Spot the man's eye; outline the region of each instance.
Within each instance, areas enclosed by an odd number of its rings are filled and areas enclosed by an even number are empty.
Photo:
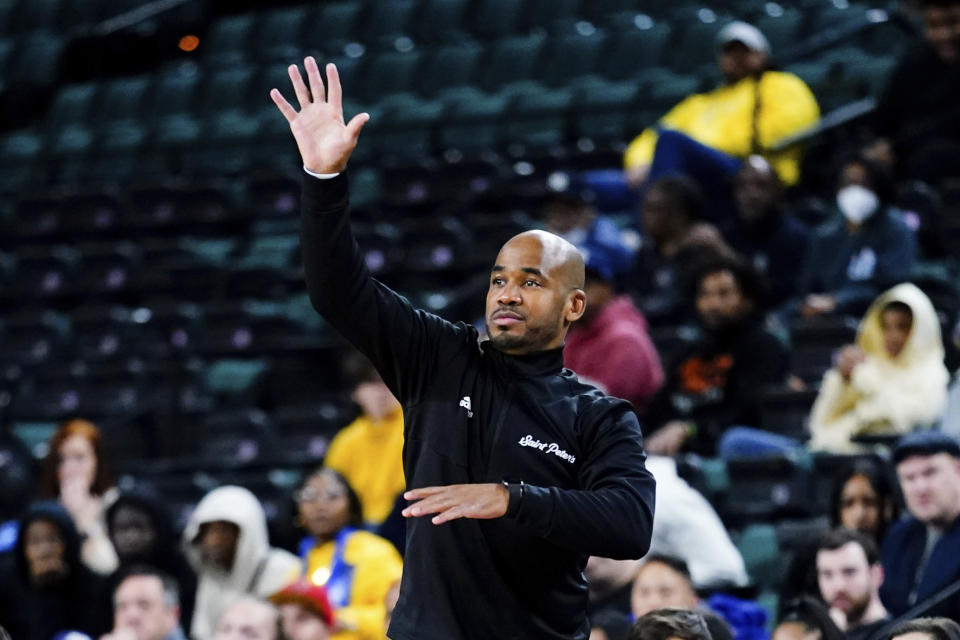
[[[493,279],[492,280],[492,284],[495,285],[501,285],[503,282],[502,278],[495,278]]]
[[[526,286],[540,286],[539,282],[535,280],[527,280],[525,283]]]

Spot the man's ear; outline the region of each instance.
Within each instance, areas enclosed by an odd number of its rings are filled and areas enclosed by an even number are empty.
[[[881,563],[878,562],[870,567],[871,575],[872,580],[875,587],[878,588],[883,585],[884,577],[884,572],[883,567]]]
[[[581,289],[575,289],[569,293],[564,314],[564,319],[569,323],[576,321],[584,314],[587,302],[585,292]]]

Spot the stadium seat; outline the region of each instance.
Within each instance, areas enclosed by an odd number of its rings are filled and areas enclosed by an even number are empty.
[[[355,39],[361,11],[365,3],[352,1],[322,3],[307,19],[307,23],[302,31],[304,48],[308,50],[324,53],[328,56],[341,54],[345,46]]]
[[[803,35],[804,14],[797,8],[790,7],[786,8],[770,3],[765,13],[752,22],[767,38],[770,43],[774,59],[781,58],[783,53],[788,53],[801,42]]]
[[[718,512],[728,526],[741,526],[755,522],[765,522],[780,518],[808,517],[816,514],[813,508],[815,487],[810,467],[812,462],[805,457],[796,458],[780,456],[760,459],[738,459],[728,460],[726,465],[731,487],[718,506]]]
[[[362,30],[361,37],[362,42],[371,45],[389,46],[394,43],[396,39],[409,34],[409,27],[417,6],[417,0],[393,0],[389,2],[375,2],[367,4],[366,12],[361,17]]]
[[[501,123],[506,115],[509,101],[508,97],[502,94],[496,95],[485,94],[474,89],[466,89],[459,93],[447,92],[447,115],[440,129],[440,144],[444,149],[453,148],[465,152],[478,154],[484,150],[498,147],[501,141]]]
[[[499,91],[511,84],[533,79],[538,68],[541,56],[545,48],[547,37],[542,34],[530,34],[532,35],[506,37],[492,44],[489,52],[481,64],[482,71],[478,84],[481,89],[489,91]]]
[[[643,28],[634,27],[618,30],[611,34],[611,47],[601,63],[602,72],[610,79],[618,81],[635,78],[640,71],[656,67],[665,61],[665,53],[672,34],[672,26],[667,22],[641,22]]]
[[[310,9],[305,5],[268,10],[259,14],[252,38],[252,49],[258,60],[266,62],[297,63],[302,61],[302,32]]]
[[[637,12],[643,9],[643,3],[636,0],[586,0],[581,9],[583,17],[595,24],[600,24],[604,22],[606,18],[612,14],[618,13]]]
[[[494,40],[508,36],[517,32],[519,26],[523,2],[519,0],[479,0],[469,21],[472,31],[477,37],[487,40]]]
[[[568,120],[574,96],[573,90],[568,88],[550,89],[533,88],[516,96],[511,107],[505,129],[506,139],[511,144],[521,145],[526,148],[536,148],[545,149],[559,145],[568,139]]]
[[[21,37],[17,41],[15,50],[10,56],[11,61],[5,72],[4,83],[10,85],[17,83],[31,84],[35,86],[46,87],[53,85],[60,67],[60,56],[64,46],[63,41],[58,37],[48,32],[34,32]]]
[[[469,0],[425,0],[415,15],[410,26],[410,32],[417,42],[424,43],[461,43],[466,37],[466,32],[464,28],[464,20]]]
[[[519,18],[519,28],[526,31],[546,28],[553,31],[550,26],[558,23],[569,22],[577,19],[577,13],[581,5],[581,0],[527,0],[522,3],[521,14]]]
[[[392,94],[413,91],[417,77],[418,68],[422,55],[418,50],[404,52],[387,52],[375,54],[367,60],[362,77],[361,83],[356,88],[358,100],[376,101]]]
[[[590,74],[602,72],[602,68],[600,64],[601,54],[607,42],[607,35],[601,29],[583,34],[571,34],[553,37],[548,45],[544,59],[544,64],[540,71],[539,80],[551,86],[566,86],[573,80]]]
[[[476,74],[483,50],[478,44],[464,42],[437,47],[425,54],[422,67],[417,79],[416,86],[420,93],[427,97],[434,97],[443,90],[470,86]]]
[[[232,68],[238,65],[246,64],[250,59],[250,52],[256,48],[252,47],[252,36],[258,17],[252,13],[241,13],[223,17],[214,22],[205,36],[200,40],[200,50],[203,57],[205,66],[212,68]]]
[[[797,391],[787,388],[775,388],[766,390],[761,394],[760,403],[760,426],[766,430],[797,439],[801,442],[805,442],[809,435],[807,425],[808,417],[817,394],[816,390],[812,389]]]
[[[208,366],[203,375],[205,386],[212,393],[222,396],[237,396],[247,392],[252,389],[257,379],[267,368],[266,361],[258,359],[231,359],[215,360]]]
[[[796,321],[791,328],[791,371],[806,382],[818,383],[823,375],[832,365],[832,358],[835,351],[845,345],[852,343],[856,335],[857,319],[838,316],[830,316]]]
[[[736,545],[744,560],[745,566],[752,582],[756,585],[778,587],[781,579],[782,571],[782,560],[775,528],[767,524],[753,524],[742,531],[736,538]]]
[[[717,33],[732,19],[725,16],[719,16],[709,9],[704,8],[696,9],[691,8],[675,15],[676,24],[684,25],[673,55],[667,58],[666,63],[675,71],[686,75],[702,69],[715,67],[716,50],[714,45]]]

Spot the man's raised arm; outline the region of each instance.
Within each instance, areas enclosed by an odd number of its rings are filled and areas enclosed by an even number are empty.
[[[373,362],[394,394],[403,402],[416,398],[427,383],[427,374],[433,370],[444,349],[455,348],[462,342],[437,339],[442,335],[456,335],[460,330],[439,318],[415,309],[403,298],[372,278],[359,252],[350,227],[346,176],[342,174],[369,115],[361,112],[346,123],[343,116],[341,87],[336,67],[332,64],[326,65],[327,85],[326,93],[315,59],[308,57],[305,61],[309,90],[295,64],[290,66],[289,73],[300,109],[296,110],[276,89],[271,89],[270,96],[288,122],[300,152],[305,170],[304,179],[301,243],[307,288],[312,304],[319,313]]]

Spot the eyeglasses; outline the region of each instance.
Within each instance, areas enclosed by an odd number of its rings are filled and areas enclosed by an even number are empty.
[[[293,497],[296,502],[301,503],[315,502],[319,500],[332,501],[347,496],[345,491],[327,490],[321,491],[311,487],[305,487],[294,492]]]

